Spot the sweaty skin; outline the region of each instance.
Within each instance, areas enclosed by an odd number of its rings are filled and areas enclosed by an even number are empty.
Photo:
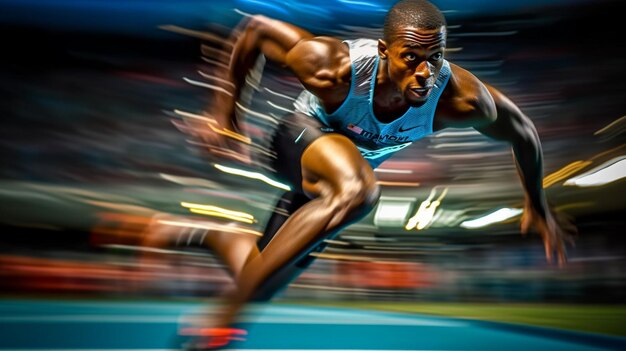
[[[227,326],[232,323],[239,309],[260,290],[273,292],[287,284],[294,264],[324,240],[337,234],[341,229],[366,215],[375,205],[380,194],[373,171],[352,142],[345,136],[330,133],[317,139],[304,151],[301,160],[303,182],[302,187],[311,200],[293,213],[280,228],[270,243],[260,252],[252,240],[217,233],[209,242],[232,268],[237,282],[237,290],[227,297],[225,312],[214,326]],[[260,54],[290,70],[308,91],[316,95],[327,113],[335,111],[348,96],[351,77],[351,65],[348,48],[337,38],[317,37],[298,27],[261,16],[251,16],[238,27],[240,34],[235,41],[229,69],[221,72],[221,77],[234,83],[233,95],[217,92],[207,111],[226,129],[238,129],[234,111],[245,77]],[[434,130],[452,127],[472,127],[489,137],[509,142],[512,146],[526,197],[525,213],[522,223],[522,231],[532,227],[543,237],[548,260],[556,252],[559,263],[564,262],[563,232],[549,210],[542,187],[542,159],[539,139],[532,123],[510,100],[494,88],[484,84],[469,72],[451,63],[451,77],[438,103],[434,119]],[[399,28],[388,41],[380,39],[378,45],[380,59],[374,93],[374,113],[381,122],[388,123],[400,117],[410,106],[419,106],[425,103],[442,67],[447,29],[443,27],[434,29],[410,27]]]

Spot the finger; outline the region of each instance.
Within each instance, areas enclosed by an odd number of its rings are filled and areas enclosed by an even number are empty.
[[[555,217],[559,225],[563,230],[565,232],[571,235],[572,236],[574,236],[578,234],[578,229],[574,223],[574,218],[571,216],[567,214],[563,213],[559,213],[557,217]]]
[[[552,252],[553,252],[551,244],[549,240],[548,239],[544,239],[544,247],[545,251],[546,259],[548,263],[552,263]]]
[[[559,242],[557,246],[558,263],[559,267],[563,267],[567,261],[566,254],[566,250],[565,250],[563,242]]]
[[[575,240],[574,235],[573,235],[566,231],[566,232],[563,233],[563,240],[568,244],[573,246],[571,247],[576,247],[576,243]]]
[[[565,235],[565,239],[569,245],[570,244],[573,247],[577,246],[576,245],[574,237],[571,235]]]
[[[521,228],[520,228],[522,236],[526,236],[529,230],[530,221],[529,221],[524,218],[523,217],[521,224]]]
[[[572,235],[576,235],[578,232],[577,228],[573,223],[569,222],[564,222],[566,223],[560,223],[560,227],[566,232]]]

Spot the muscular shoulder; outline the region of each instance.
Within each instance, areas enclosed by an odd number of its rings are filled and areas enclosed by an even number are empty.
[[[451,63],[452,74],[440,101],[438,109],[442,112],[439,118],[439,124],[443,127],[473,127],[490,124],[495,120],[497,115],[495,103],[493,98],[485,84],[468,71],[456,65]]]
[[[349,86],[351,74],[351,66],[348,47],[338,39],[329,37],[316,37],[308,39],[304,39],[299,42],[288,52],[286,62],[288,66],[296,75],[306,88],[317,95],[343,87]]]

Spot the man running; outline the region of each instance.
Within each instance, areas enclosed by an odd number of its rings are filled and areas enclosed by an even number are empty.
[[[235,41],[228,69],[220,73],[221,80],[232,83],[216,92],[206,112],[230,133],[239,131],[235,113],[236,105],[247,76],[260,54],[288,69],[299,79],[305,89],[295,103],[296,112],[283,118],[273,137],[274,166],[279,176],[291,184],[293,190],[285,195],[278,204],[290,215],[273,214],[264,236],[258,243],[249,238],[217,233],[209,237],[209,242],[234,271],[238,290],[226,298],[224,309],[211,328],[200,328],[196,334],[207,338],[197,348],[222,346],[242,332],[230,328],[238,312],[248,301],[268,299],[283,287],[311,262],[309,253],[323,248],[323,240],[331,238],[348,225],[362,218],[373,209],[380,195],[373,170],[385,160],[414,141],[446,128],[472,127],[490,138],[509,142],[513,150],[526,198],[521,227],[523,232],[533,228],[543,239],[547,259],[565,263],[564,241],[570,234],[558,223],[548,207],[542,184],[542,153],[539,138],[531,120],[508,98],[467,71],[444,58],[447,31],[445,18],[434,5],[424,0],[401,0],[392,7],[385,18],[383,38],[378,40],[361,39],[344,41],[332,37],[316,36],[294,25],[260,16],[247,17],[240,26],[241,32]],[[239,143],[223,133],[214,136],[220,145]]]

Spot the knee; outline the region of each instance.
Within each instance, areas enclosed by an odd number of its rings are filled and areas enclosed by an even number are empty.
[[[344,183],[339,191],[335,196],[334,205],[340,215],[339,217],[346,217],[350,220],[357,220],[363,217],[373,210],[380,198],[380,188],[375,182],[371,181],[369,182],[362,179],[356,180]]]
[[[371,212],[377,204],[379,200],[381,195],[380,188],[374,181],[370,184],[362,184],[361,189],[356,195],[357,201],[357,208],[365,212],[365,214]]]

